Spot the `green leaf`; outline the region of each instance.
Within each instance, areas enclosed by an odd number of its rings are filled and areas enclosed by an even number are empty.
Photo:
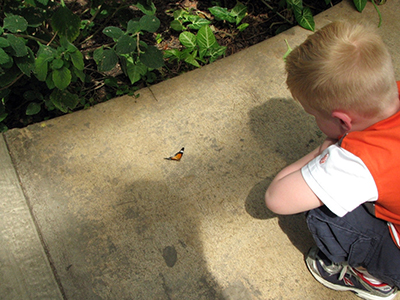
[[[170,27],[174,30],[179,32],[184,30],[185,28],[182,23],[178,20],[174,20],[170,23]]]
[[[157,48],[154,46],[149,46],[145,51],[145,52],[140,55],[140,61],[145,65],[150,68],[156,69],[162,67],[164,64],[163,55],[161,51]]]
[[[18,15],[8,14],[4,19],[4,23],[3,28],[8,30],[13,33],[23,32],[26,31],[27,27],[28,27],[28,23],[24,17]]]
[[[45,80],[47,86],[49,90],[53,90],[55,87],[54,81],[53,81],[52,77],[52,73],[49,73],[46,79]]]
[[[180,41],[182,45],[188,48],[192,48],[196,47],[196,45],[197,37],[193,34],[191,32],[185,31],[186,32],[182,32],[179,36],[179,41]]]
[[[137,46],[136,43],[137,42],[136,38],[134,38],[128,35],[122,35],[118,40],[115,48],[115,52],[118,54],[129,54],[135,51]]]
[[[110,49],[99,51],[99,49],[97,49],[94,54],[94,58],[98,65],[98,70],[101,72],[106,72],[111,70],[115,67],[118,62],[118,57],[114,50]]]
[[[104,27],[103,34],[104,34],[116,40],[120,38],[124,33],[120,28],[112,26],[110,26],[105,28]]]
[[[188,56],[187,56],[184,61],[187,63],[188,63],[194,66],[199,68],[200,66],[198,62],[195,57],[196,56],[192,54]]]
[[[126,34],[135,34],[140,31],[140,25],[138,21],[130,20],[127,25],[127,29]]]
[[[114,77],[110,77],[112,78],[106,78],[104,81],[105,85],[113,87],[118,87],[118,80]]]
[[[30,102],[26,110],[26,115],[35,115],[41,111],[41,104],[34,102]]]
[[[7,113],[3,112],[4,113],[0,113],[0,122],[4,121],[8,115]]]
[[[5,74],[0,76],[0,87],[4,87],[16,81],[19,75],[20,77],[21,73],[21,72],[18,67],[14,64],[13,64],[7,69]]]
[[[10,46],[10,44],[8,40],[2,37],[0,37],[0,48],[5,48],[9,46]]]
[[[72,77],[70,70],[64,66],[63,67],[59,69],[53,70],[52,74],[52,78],[55,85],[58,89],[63,90],[68,87],[71,81]]]
[[[76,94],[72,94],[66,90],[61,90],[55,89],[50,96],[50,99],[52,103],[56,108],[65,113],[66,113],[70,110],[76,109],[75,108],[79,102],[79,98]]]
[[[15,35],[9,34],[8,36],[7,34],[7,39],[15,53],[14,57],[15,56],[20,57],[24,56],[28,54],[28,49],[25,44],[25,40],[24,39],[20,37],[16,37]]]
[[[1,48],[0,49],[0,65],[2,65],[12,62],[12,58]]]
[[[37,78],[41,81],[45,81],[47,77],[48,67],[48,63],[51,62],[56,54],[56,50],[48,46],[39,43],[39,49],[37,53],[37,57],[35,61],[35,74]]]
[[[306,6],[303,10],[301,15],[299,15],[295,14],[296,19],[300,26],[301,26],[306,29],[313,31],[315,30],[315,23],[312,14],[311,10],[307,7]]]
[[[217,41],[210,27],[208,26],[204,26],[198,31],[197,36],[197,44],[199,45],[200,49],[209,49],[217,45]]]
[[[103,58],[104,50],[103,46],[100,46],[102,47],[96,49],[93,53],[93,59],[95,60],[96,64],[99,64]]]
[[[131,82],[131,84],[133,84],[138,81],[142,78],[142,76],[146,74],[148,69],[143,63],[139,62],[135,64],[132,58],[129,58],[126,63],[127,63],[127,70],[128,76]]]
[[[85,75],[82,70],[80,70],[76,68],[74,68],[73,71],[76,76],[83,82],[85,82]]]
[[[243,23],[236,28],[241,32],[245,30],[249,25],[249,23]]]
[[[141,29],[152,33],[156,32],[160,25],[160,21],[157,17],[148,15],[144,15],[140,20],[139,22],[140,26]]]
[[[30,102],[37,99],[43,100],[43,95],[39,92],[35,90],[28,90],[23,93],[23,98],[26,100],[30,101]]]
[[[49,46],[39,43],[39,49],[37,53],[37,56],[39,56],[43,55],[49,61],[51,61],[57,54],[57,50]]]
[[[247,11],[247,7],[241,3],[239,2],[237,2],[237,3],[233,9],[231,11],[231,15],[236,18],[236,25],[238,25],[246,15]]]
[[[192,21],[192,24],[189,24],[187,27],[191,29],[198,30],[203,26],[211,24],[211,21],[208,20],[200,17],[195,16],[197,17],[196,19]]]
[[[5,111],[5,107],[3,103],[4,102],[0,100],[0,122],[2,122],[8,115]]]
[[[226,47],[222,46],[218,46],[220,47],[214,47],[210,49],[209,53],[210,59],[210,63],[214,61],[220,57],[221,56],[225,55],[226,49]]]
[[[181,58],[181,54],[180,56],[181,52],[177,49],[169,49],[164,51],[164,58],[169,59],[169,58],[172,59],[171,61],[175,59],[176,59],[180,60]]]
[[[58,32],[60,36],[65,36],[68,40],[72,42],[74,40],[79,36],[80,30],[81,21],[78,15],[76,15],[70,10],[65,6],[60,6],[57,10],[53,15],[51,21],[52,26],[54,30]]]
[[[295,11],[301,12],[303,9],[303,4],[302,0],[286,0],[286,2],[289,8],[293,9]]]
[[[218,6],[214,6],[214,7],[209,8],[209,10],[214,16],[217,21],[227,21],[231,23],[235,23],[235,19],[229,12],[227,8],[223,8]]]
[[[70,53],[71,60],[75,68],[82,71],[84,69],[84,65],[83,54],[78,50],[74,51],[76,52]]]
[[[146,15],[155,15],[156,11],[156,8],[153,2],[152,1],[140,0],[134,5],[138,8]]]
[[[354,4],[356,8],[359,12],[362,12],[366,5],[367,1],[368,0],[353,0]]]
[[[52,62],[51,66],[53,70],[56,70],[62,68],[64,65],[64,61],[62,59],[58,58],[56,60],[55,58]]]
[[[61,46],[66,50],[68,51],[66,52],[72,53],[78,50],[79,49],[75,46],[70,42],[69,42],[65,36],[62,36],[60,39]]]
[[[45,81],[47,76],[48,68],[48,61],[47,61],[45,56],[43,55],[38,57],[37,57],[35,61],[35,74],[37,78],[41,81]]]
[[[47,6],[49,0],[35,0],[40,3],[44,6]]]
[[[16,64],[21,71],[22,72],[29,77],[31,76],[31,72],[34,71],[35,67],[35,60],[34,55],[31,49],[29,47],[28,50],[28,55],[21,57],[14,57],[14,60]]]

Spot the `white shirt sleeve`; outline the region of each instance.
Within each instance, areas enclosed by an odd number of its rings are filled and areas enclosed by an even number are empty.
[[[353,210],[363,203],[378,200],[378,191],[374,180],[370,172],[367,167],[361,159],[350,152],[336,145],[331,145],[318,156],[301,169],[302,175],[308,185],[316,195],[332,212],[341,217]]]

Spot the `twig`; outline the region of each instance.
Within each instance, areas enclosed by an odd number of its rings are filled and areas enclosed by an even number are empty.
[[[20,75],[15,78],[12,82],[5,86],[0,88],[0,91],[6,89],[11,86],[21,78],[24,74],[25,73],[21,73]]]
[[[292,25],[293,25],[293,22],[288,19],[281,14],[279,12],[275,11],[276,14],[282,18],[287,22]],[[274,8],[268,4],[265,0],[261,0],[267,7],[273,11],[274,11]]]
[[[58,32],[58,30],[53,36],[51,40],[47,43],[47,46],[49,46],[55,38],[57,36]]]

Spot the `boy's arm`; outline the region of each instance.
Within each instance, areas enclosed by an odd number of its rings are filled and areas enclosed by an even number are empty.
[[[308,186],[301,173],[301,168],[321,153],[325,149],[337,141],[326,139],[322,145],[296,162],[286,167],[280,172],[277,175],[271,183],[267,190],[265,198],[267,207],[272,211],[278,214],[293,214],[310,210],[319,207],[323,204]]]

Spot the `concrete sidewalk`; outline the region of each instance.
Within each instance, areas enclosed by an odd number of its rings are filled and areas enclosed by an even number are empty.
[[[0,190],[1,196],[0,299],[223,299],[227,300],[274,299],[359,299],[351,293],[330,291],[311,278],[302,257],[313,243],[301,215],[278,217],[267,211],[263,202],[264,192],[274,176],[281,168],[315,148],[323,139],[313,120],[292,100],[286,88],[282,56],[286,51],[285,38],[292,47],[302,42],[310,32],[297,27],[234,55],[197,70],[142,90],[138,99],[124,96],[82,111],[21,129],[10,130],[0,138]],[[380,31],[391,51],[400,80],[400,0],[390,0],[380,9],[384,20]],[[362,15],[347,0],[315,18],[318,29],[335,19],[367,19],[377,24],[378,16],[370,1]],[[185,146],[185,154],[180,162],[164,160]]]

